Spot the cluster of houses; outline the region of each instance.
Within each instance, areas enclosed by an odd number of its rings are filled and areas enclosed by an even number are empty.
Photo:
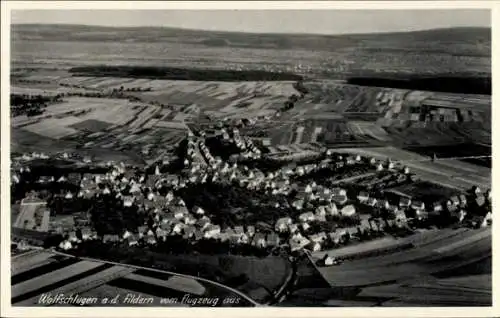
[[[238,128],[233,128],[232,132],[232,136],[227,132],[226,128],[222,128],[215,134],[223,140],[223,141],[231,143],[235,145],[239,149],[239,154],[235,157],[244,158],[259,159],[261,156],[261,150],[257,148],[252,139],[247,136],[241,136]]]
[[[250,169],[246,166],[235,163],[231,164],[211,154],[202,135],[196,138],[191,131],[188,137],[186,155],[184,159],[184,170],[178,174],[162,174],[157,166],[154,174],[149,175],[120,163],[107,162],[109,169],[106,173],[87,173],[80,176],[63,176],[56,180],[50,176],[40,178],[39,183],[76,181],[80,188],[77,193],[68,192],[63,195],[66,200],[71,200],[75,197],[90,199],[105,195],[113,195],[122,202],[124,208],[135,206],[146,216],[153,216],[153,224],[140,226],[135,229],[128,229],[120,234],[106,234],[99,238],[89,225],[81,227],[79,231],[71,230],[66,240],[61,243],[60,248],[69,249],[82,240],[100,239],[106,242],[120,242],[133,246],[141,242],[152,245],[168,240],[168,236],[181,236],[185,239],[193,242],[203,239],[215,239],[236,244],[250,244],[259,248],[265,248],[288,244],[293,251],[305,248],[315,251],[321,250],[326,240],[336,243],[341,243],[347,233],[352,233],[353,229],[340,229],[329,233],[323,232],[311,233],[310,229],[313,222],[326,222],[333,217],[352,217],[357,214],[356,206],[365,205],[375,211],[385,210],[394,214],[397,225],[404,226],[409,210],[419,218],[424,217],[429,213],[438,213],[444,209],[455,212],[461,221],[465,216],[466,207],[474,203],[478,206],[484,206],[491,196],[490,192],[483,194],[477,188],[469,198],[464,195],[454,196],[443,203],[437,203],[429,210],[422,201],[402,197],[398,205],[390,204],[387,199],[370,197],[366,191],[359,192],[356,198],[348,198],[346,190],[340,187],[327,187],[311,182],[303,184],[293,181],[295,176],[303,176],[332,165],[336,167],[353,166],[368,161],[360,156],[339,156],[331,150],[327,150],[327,158],[320,162],[292,167],[284,167],[272,172],[265,173],[258,169]],[[174,195],[174,191],[192,184],[209,182],[237,184],[251,191],[260,190],[272,195],[296,195],[286,202],[275,202],[277,210],[284,203],[296,210],[297,214],[296,218],[284,217],[277,220],[273,230],[261,232],[254,225],[229,227],[224,229],[218,224],[214,224],[202,207],[193,207],[190,211],[182,199]],[[260,152],[248,138],[241,137],[235,128],[231,138],[226,130],[221,130],[222,137],[235,143],[240,150],[253,156],[260,156]],[[383,163],[372,158],[369,163],[376,170],[396,170],[390,160]],[[25,163],[30,158],[42,158],[37,154],[22,156]],[[19,175],[13,174],[13,182],[19,182]],[[403,174],[409,174],[408,168],[404,167]],[[166,195],[161,194],[161,189],[168,190]],[[29,170],[23,163],[20,169]]]

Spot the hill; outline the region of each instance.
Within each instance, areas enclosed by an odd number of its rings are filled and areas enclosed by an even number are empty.
[[[82,25],[58,25],[19,24],[11,26],[12,40],[72,41],[83,41],[100,42],[105,41],[128,42],[168,42],[196,44],[212,47],[235,47],[314,50],[325,51],[334,51],[357,47],[363,49],[420,50],[450,54],[481,56],[489,56],[491,45],[491,30],[488,28],[470,27],[426,30],[422,31],[387,33],[336,35],[292,34],[267,34],[232,32],[220,32],[159,27],[124,27],[120,28]]]

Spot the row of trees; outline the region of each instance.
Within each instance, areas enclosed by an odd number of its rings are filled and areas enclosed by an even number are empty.
[[[42,114],[47,106],[52,103],[62,102],[62,96],[58,94],[54,96],[50,96],[19,94],[11,94],[10,98],[11,116],[14,117],[23,115],[32,116],[38,115]]]

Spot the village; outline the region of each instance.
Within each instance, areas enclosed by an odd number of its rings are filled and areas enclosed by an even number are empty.
[[[486,226],[491,223],[491,192],[474,187],[467,193],[459,193],[430,202],[390,190],[398,185],[418,182],[418,176],[413,175],[408,167],[377,159],[350,155],[328,149],[322,151],[287,157],[307,159],[307,163],[286,164],[277,170],[247,166],[238,162],[233,155],[228,162],[210,151],[205,142],[208,137],[204,131],[190,132],[183,146],[179,145],[180,156],[176,158],[165,158],[148,169],[155,171],[147,175],[148,168],[140,168],[114,162],[94,164],[91,158],[83,158],[66,153],[53,158],[41,153],[26,154],[13,160],[12,187],[30,188],[30,181],[37,184],[20,203],[20,212],[14,225],[21,234],[16,238],[20,246],[31,241],[23,239],[23,229],[31,234],[34,230],[60,236],[55,248],[66,250],[77,250],[80,243],[92,241],[125,246],[148,246],[167,245],[180,239],[193,246],[199,245],[202,253],[203,241],[223,245],[222,251],[238,253],[242,251],[264,255],[271,253],[294,253],[305,250],[314,251],[326,251],[344,245],[390,235],[407,235],[422,227],[435,226],[434,219],[449,226]],[[256,198],[265,197],[268,203],[250,217],[233,217],[227,223],[221,207],[192,203],[183,193],[192,187],[205,188],[238,189]],[[234,145],[239,151],[237,158],[259,162],[266,162],[267,155],[251,139],[241,135],[238,129],[219,128],[212,132],[210,138],[215,138],[222,143]],[[76,161],[78,166],[98,166],[102,171],[96,172],[42,173],[36,181],[31,175],[30,162],[50,159]],[[40,201],[42,217],[24,210]],[[170,171],[169,166],[180,167],[179,171]],[[244,205],[233,210],[245,210]],[[335,263],[329,258],[326,265]],[[43,187],[57,190],[45,191]],[[318,174],[328,177],[318,178]],[[46,203],[49,196],[51,204]]]

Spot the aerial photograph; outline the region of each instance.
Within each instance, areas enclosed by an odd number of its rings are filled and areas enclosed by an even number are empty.
[[[40,10],[11,10],[10,39],[10,270],[12,307],[393,307],[492,307],[492,227],[491,18],[489,9],[307,10]]]

